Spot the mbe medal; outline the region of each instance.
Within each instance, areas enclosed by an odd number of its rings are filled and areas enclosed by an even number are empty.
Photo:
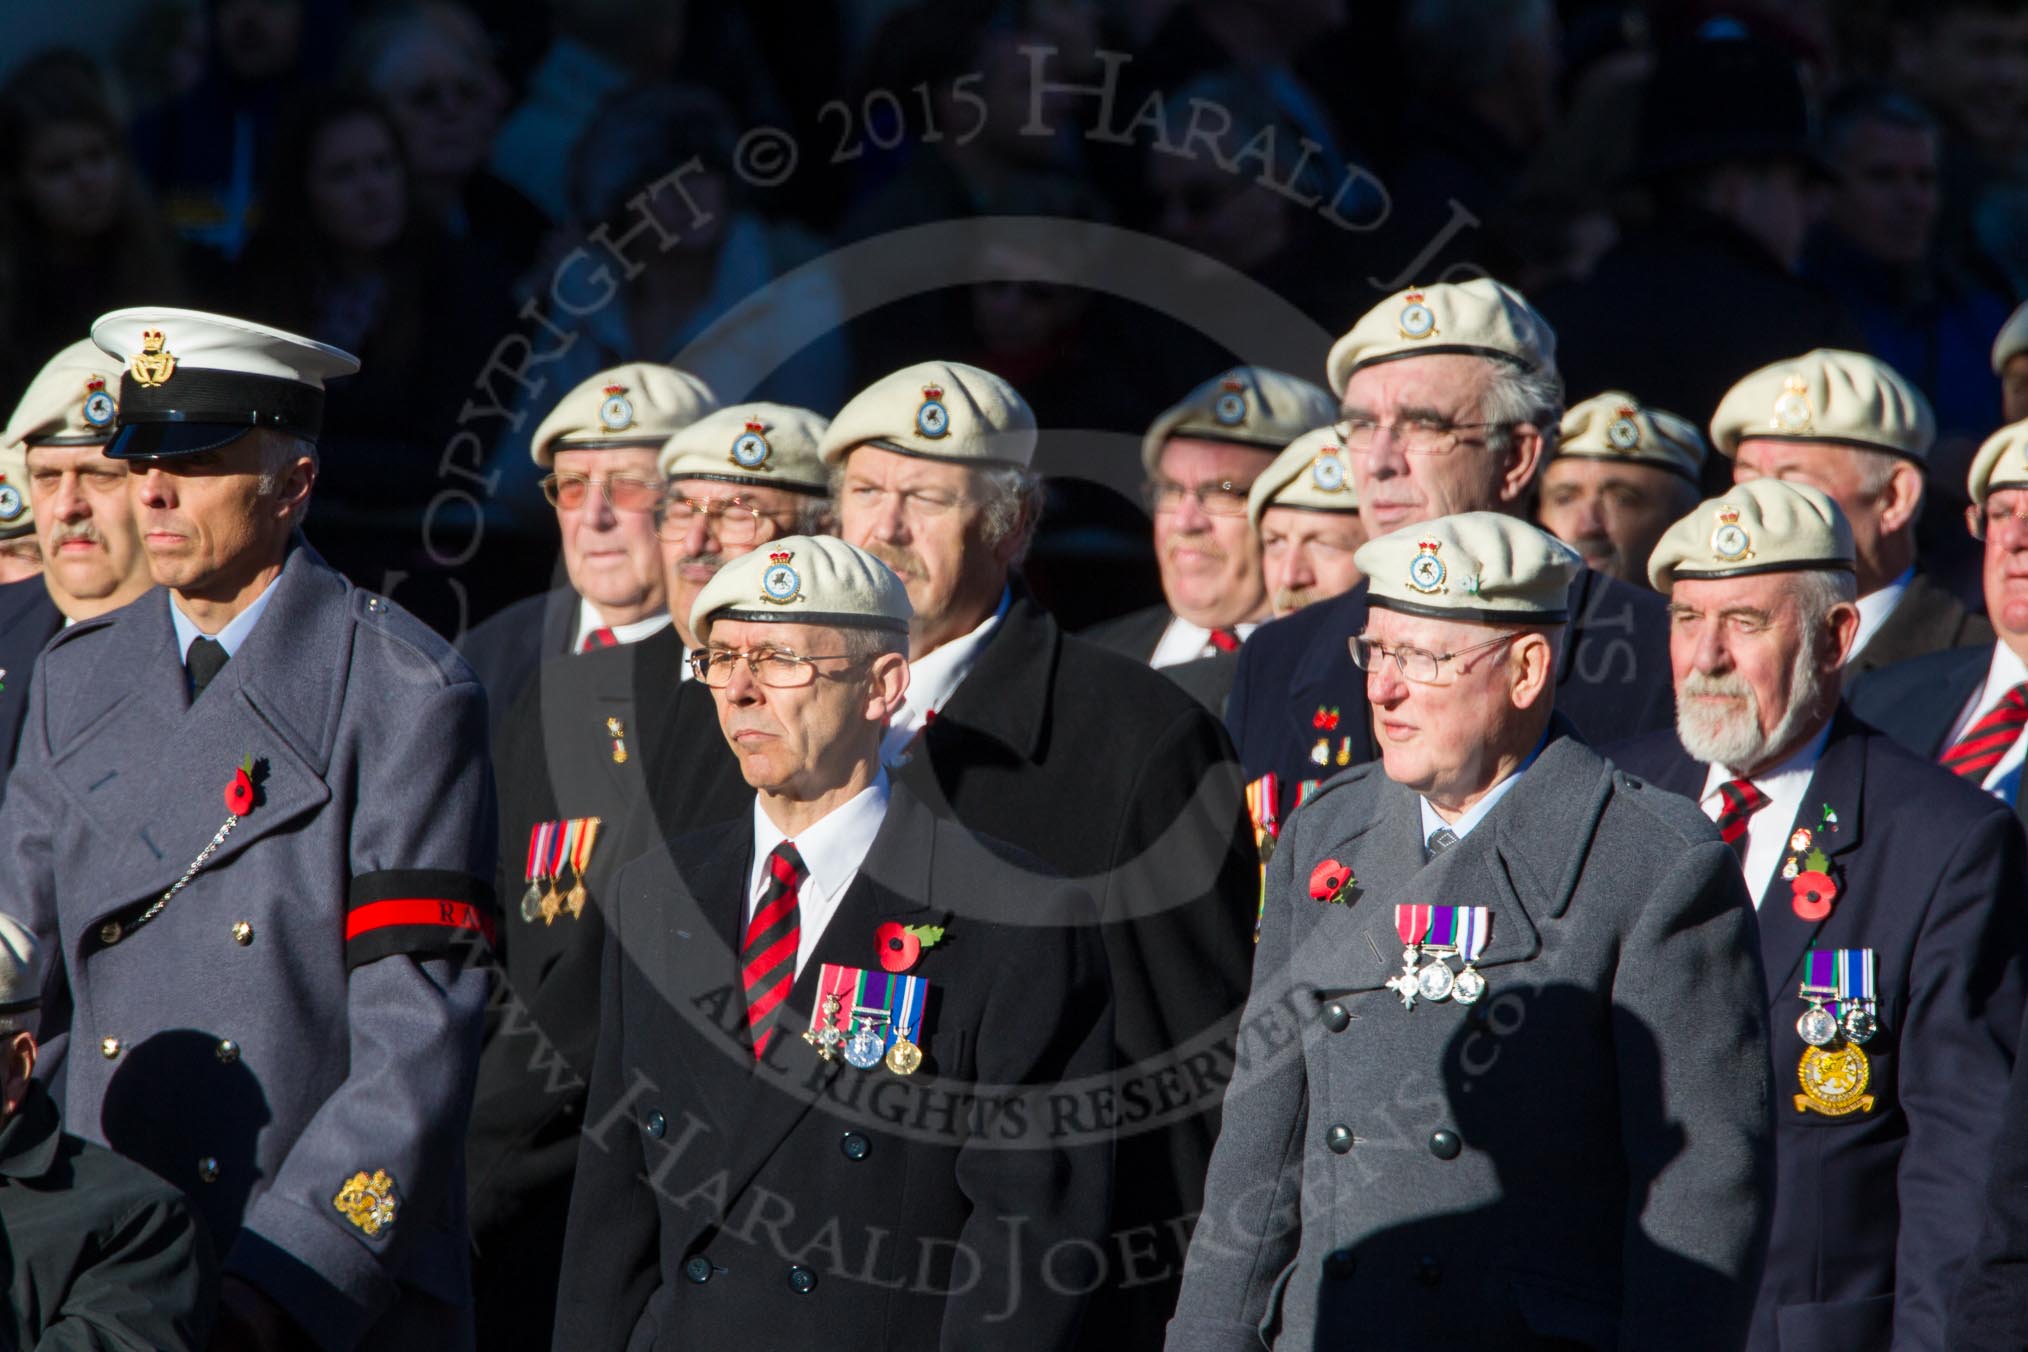
[[[1396,905],[1395,910],[1396,928],[1405,945],[1403,956],[1404,970],[1386,983],[1387,987],[1397,992],[1406,1008],[1412,1008],[1419,990],[1419,980],[1417,972],[1421,941],[1428,931],[1432,916],[1431,906],[1412,906]]]

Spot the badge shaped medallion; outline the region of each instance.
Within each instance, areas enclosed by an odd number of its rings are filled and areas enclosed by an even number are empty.
[[[1813,411],[1809,397],[1807,381],[1798,376],[1791,376],[1784,383],[1783,392],[1776,397],[1772,407],[1770,425],[1773,430],[1791,434],[1809,431],[1813,423]]]
[[[1310,467],[1310,474],[1313,485],[1321,492],[1338,493],[1346,490],[1346,466],[1335,449],[1318,452]]]
[[[603,399],[598,410],[599,422],[604,429],[611,432],[620,432],[632,427],[635,421],[635,407],[628,397],[626,387],[618,384],[610,384],[603,388]]]
[[[775,551],[770,554],[770,563],[762,577],[762,599],[774,605],[787,605],[802,599],[800,576],[791,565],[793,551]]]
[[[106,389],[107,382],[105,377],[94,375],[85,382],[86,396],[81,412],[87,424],[94,428],[104,428],[112,425],[117,414],[117,405]]]
[[[1408,577],[1409,585],[1418,592],[1426,595],[1442,592],[1447,574],[1446,566],[1438,556],[1441,545],[1441,541],[1425,539],[1418,542],[1418,552],[1411,561]]]
[[[916,415],[916,429],[921,436],[932,440],[941,439],[950,432],[950,413],[943,402],[944,390],[940,385],[930,384],[921,388],[923,399]]]
[[[1728,503],[1720,506],[1717,513],[1717,524],[1710,538],[1710,547],[1714,557],[1723,562],[1734,563],[1753,558],[1751,535],[1739,524],[1740,513],[1738,508]]]
[[[1608,444],[1622,452],[1633,450],[1640,442],[1640,429],[1635,420],[1637,410],[1630,405],[1621,405],[1617,411],[1617,415],[1608,425],[1605,433]]]
[[[1212,410],[1214,418],[1222,427],[1235,427],[1246,422],[1247,412],[1244,381],[1236,377],[1227,377],[1222,381],[1221,390],[1214,401]]]
[[[744,429],[731,445],[729,458],[736,467],[748,470],[765,469],[771,456],[771,447],[765,436],[766,424],[756,419],[750,418],[745,421]]]
[[[158,386],[171,379],[176,365],[176,357],[166,348],[166,335],[160,329],[146,329],[141,336],[142,349],[129,358],[129,372],[137,384],[144,386]]]
[[[393,1180],[385,1170],[376,1170],[370,1175],[364,1171],[357,1172],[345,1182],[333,1200],[334,1207],[348,1220],[369,1236],[376,1236],[394,1224],[399,1206]]]
[[[4,475],[0,475],[0,523],[11,523],[21,516],[25,508],[23,496],[15,486],[6,482]]]
[[[1435,314],[1425,303],[1425,295],[1418,290],[1411,290],[1403,296],[1404,307],[1399,314],[1397,322],[1401,337],[1413,341],[1421,341],[1437,335],[1438,331]]]
[[[1798,1066],[1798,1079],[1803,1092],[1793,1097],[1797,1112],[1815,1111],[1826,1116],[1842,1116],[1873,1109],[1874,1097],[1865,1092],[1870,1081],[1870,1064],[1860,1047],[1848,1044],[1834,1051],[1812,1046],[1806,1050]]]

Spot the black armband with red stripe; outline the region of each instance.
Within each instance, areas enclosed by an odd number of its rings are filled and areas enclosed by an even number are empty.
[[[396,954],[421,957],[466,955],[482,941],[490,945],[495,939],[497,911],[492,886],[474,875],[449,870],[389,869],[355,876],[350,887],[345,939],[347,970]]]

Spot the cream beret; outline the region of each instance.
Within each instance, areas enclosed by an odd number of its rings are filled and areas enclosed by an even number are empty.
[[[1764,477],[1736,484],[1722,496],[1705,501],[1670,527],[1655,547],[1648,564],[1650,581],[1663,594],[1680,578],[1723,578],[1780,571],[1853,570],[1855,554],[1850,524],[1830,497],[1812,486]]]
[[[1349,457],[1334,427],[1325,426],[1309,431],[1292,441],[1254,482],[1248,497],[1248,518],[1257,531],[1265,511],[1269,506],[1289,507],[1321,512],[1356,513],[1360,504]]]
[[[1991,367],[1994,374],[1999,375],[2012,357],[2028,352],[2028,301],[2016,308],[1997,334],[1991,352]]]
[[[1443,283],[1421,289],[1412,288],[1371,308],[1331,348],[1327,361],[1327,378],[1332,394],[1342,397],[1351,375],[1363,366],[1385,361],[1430,354],[1462,354],[1504,358],[1532,371],[1555,369],[1555,334],[1547,322],[1518,291],[1485,277],[1459,283]]]
[[[1709,449],[1700,430],[1689,420],[1662,410],[1643,407],[1637,400],[1621,391],[1608,391],[1576,404],[1563,416],[1555,456],[1622,461],[1671,471],[1697,484]]]
[[[3,441],[10,450],[20,443],[88,445],[109,442],[117,426],[120,365],[87,338],[71,344],[51,358],[34,377],[6,425]]]
[[[1265,367],[1239,366],[1194,388],[1184,399],[1159,415],[1142,439],[1142,460],[1149,475],[1156,474],[1163,445],[1172,437],[1188,437],[1255,447],[1270,452],[1279,451],[1298,435],[1335,420],[1338,405],[1324,390],[1305,380]]]
[[[1740,380],[1723,397],[1711,423],[1712,441],[1726,457],[1735,457],[1741,441],[1748,438],[1834,443],[1883,452],[1925,463],[1935,436],[1935,419],[1927,399],[1893,368],[1868,355],[1835,349],[1818,349],[1804,355],[1767,365]]]
[[[810,410],[772,403],[749,403],[717,410],[680,429],[662,445],[657,468],[666,479],[697,478],[788,489],[807,493],[828,494],[828,474],[817,450],[829,420]]]
[[[637,362],[614,367],[584,381],[563,396],[538,426],[531,443],[531,454],[538,465],[551,467],[556,450],[660,448],[674,433],[719,407],[715,394],[703,380],[664,364]]]
[[[883,629],[906,633],[914,612],[901,579],[875,556],[831,536],[791,536],[765,544],[726,563],[701,590],[690,613],[691,632],[704,636],[712,619],[727,618],[740,620]]]
[[[38,1007],[41,1002],[42,974],[39,943],[27,927],[11,916],[0,914],[0,1016],[16,1014]]]
[[[834,418],[820,444],[820,454],[827,464],[835,463],[857,446],[869,443],[900,453],[954,462],[1030,466],[1034,455],[1037,429],[1032,409],[1011,384],[991,372],[958,362],[933,361],[916,364],[889,374],[855,395]]]
[[[1999,489],[2028,488],[2028,418],[2000,428],[1984,441],[1974,457],[1968,479],[1969,496],[1976,506],[1983,507],[1990,492]]]
[[[1580,556],[1561,541],[1525,521],[1500,513],[1480,511],[1441,517],[1370,540],[1355,553],[1354,562],[1369,579],[1369,606],[1438,618],[1481,622],[1531,624],[1564,622],[1568,617],[1568,591],[1582,565]]]

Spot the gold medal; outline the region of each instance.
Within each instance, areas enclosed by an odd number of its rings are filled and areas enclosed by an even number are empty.
[[[1798,1068],[1799,1082],[1804,1092],[1793,1097],[1797,1112],[1813,1110],[1828,1116],[1842,1116],[1857,1111],[1871,1111],[1875,1097],[1864,1092],[1870,1080],[1870,1067],[1862,1049],[1848,1043],[1835,1051],[1813,1046],[1806,1049]]]
[[[561,910],[561,901],[553,885],[544,894],[540,902],[539,911],[545,927],[552,924]]]
[[[888,1069],[899,1075],[912,1075],[921,1065],[922,1053],[919,1047],[904,1036],[897,1034],[896,1041],[886,1054],[885,1063]]]

